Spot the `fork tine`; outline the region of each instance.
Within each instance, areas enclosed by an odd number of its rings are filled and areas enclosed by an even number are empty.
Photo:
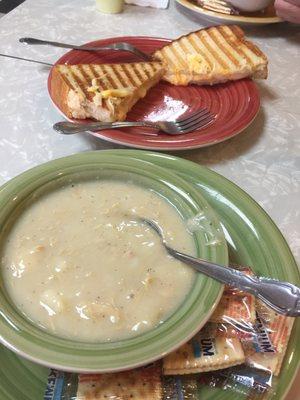
[[[183,123],[179,122],[177,122],[177,126],[179,126],[183,128],[192,124],[198,121],[201,121],[202,119],[207,117],[211,115],[209,112],[207,112],[195,117],[194,117],[187,121]]]
[[[192,114],[191,114],[185,118],[176,120],[175,123],[179,124],[183,124],[187,122],[189,122],[201,115],[205,114],[210,111],[209,110],[205,108],[203,108],[196,112]]]
[[[208,116],[204,119],[188,126],[186,126],[179,128],[181,133],[186,133],[198,130],[198,129],[203,128],[213,121],[214,121],[214,116],[210,115],[211,116]]]
[[[179,123],[178,125],[182,128],[190,128],[188,127],[198,124],[196,123],[200,123],[208,118],[214,118],[214,117],[209,111],[208,113],[200,115],[199,117],[189,120],[191,121],[186,122],[183,124]]]

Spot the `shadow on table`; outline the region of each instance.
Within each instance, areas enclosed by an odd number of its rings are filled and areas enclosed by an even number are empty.
[[[172,153],[170,154],[176,155],[207,166],[220,165],[226,163],[227,161],[236,159],[249,151],[256,143],[262,134],[265,123],[265,116],[263,108],[261,108],[257,116],[248,128],[233,138],[221,143],[207,147],[188,151]]]
[[[89,150],[100,150],[119,149],[128,149],[129,147],[112,143],[100,138],[98,138],[89,134],[83,134],[82,137],[84,141],[87,141],[90,147]]]
[[[300,44],[300,25],[291,24],[286,22],[284,23],[268,25],[259,27],[255,26],[251,26],[243,27],[247,35],[253,38],[269,39],[270,38],[283,38],[287,41]]]
[[[273,88],[263,81],[260,81],[258,87],[260,92],[260,96],[262,100],[262,102],[266,100],[271,101],[277,100],[281,98],[280,94],[276,93],[276,88]]]

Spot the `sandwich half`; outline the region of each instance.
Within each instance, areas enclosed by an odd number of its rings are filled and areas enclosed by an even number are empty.
[[[243,30],[237,26],[233,25],[231,26],[216,26],[200,30],[181,37],[157,51],[153,54],[154,58],[163,62],[165,67],[165,72],[163,79],[175,85],[186,85],[193,83],[202,85],[206,84],[210,85],[223,82],[230,80],[235,80],[247,77],[266,79],[268,74],[267,65],[268,63],[267,58],[261,50],[255,45],[245,39]]]
[[[90,64],[68,65],[57,65],[53,68],[51,78],[51,89],[52,97],[56,105],[62,110],[64,114],[70,118],[81,119],[85,119],[89,118],[105,122],[121,121],[125,120],[127,113],[139,99],[144,97],[149,89],[153,86],[158,83],[164,73],[164,69],[161,62],[140,62],[142,63],[112,64]]]

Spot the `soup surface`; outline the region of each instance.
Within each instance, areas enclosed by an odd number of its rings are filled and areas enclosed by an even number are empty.
[[[191,268],[169,256],[163,247],[157,234],[150,228],[139,221],[138,216],[156,219],[164,231],[168,241],[173,247],[190,254],[194,254],[194,242],[178,212],[163,198],[154,192],[130,183],[103,180],[78,183],[56,190],[38,199],[20,215],[9,234],[7,242],[3,250],[2,267],[5,285],[11,298],[21,311],[31,320],[48,331],[59,336],[82,341],[96,342],[111,341],[132,337],[161,323],[181,304],[193,284],[195,273]]]

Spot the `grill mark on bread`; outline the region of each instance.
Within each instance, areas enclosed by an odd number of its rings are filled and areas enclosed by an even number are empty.
[[[184,52],[188,54],[199,54],[199,53],[192,44],[191,41],[187,40],[187,38],[182,38],[181,41],[181,47],[182,47]]]
[[[65,82],[70,86],[72,90],[76,90],[77,86],[73,84],[72,80],[70,80],[67,73],[65,72],[64,71],[64,66],[59,65],[54,67],[55,68],[56,68],[59,73],[62,77]]]
[[[87,84],[85,77],[82,74],[80,70],[80,65],[75,65],[71,66],[71,72],[75,80],[82,85],[82,84],[85,85]]]
[[[137,74],[135,72],[134,67],[130,68],[127,64],[124,64],[123,67],[126,72],[126,75],[131,79],[132,85],[132,86],[136,87],[138,85],[142,83],[139,78]]]
[[[72,75],[71,71],[68,71],[68,73],[66,73],[60,70],[60,72],[68,84],[69,85],[70,85],[73,90],[76,90],[78,86],[77,82],[72,76]],[[72,79],[70,79],[70,74],[71,76]],[[74,83],[75,80],[75,85]]]
[[[152,70],[150,66],[146,63],[144,65],[144,72],[147,77],[148,80],[152,75],[151,72],[152,74]],[[151,71],[148,71],[148,67],[150,70]]]
[[[111,74],[106,74],[103,76],[103,80],[106,86],[106,89],[112,88],[114,89],[118,88],[118,84],[115,81],[110,75]]]
[[[78,71],[82,77],[83,78],[82,81],[84,85],[82,88],[86,97],[90,100],[94,97],[94,93],[93,95],[90,91],[89,93],[87,89],[89,87],[90,77],[86,72],[83,66],[82,65],[78,65]]]
[[[83,82],[87,83],[85,84],[88,85],[90,78],[89,76],[84,69],[82,65],[79,64],[77,67],[83,79]]]
[[[266,57],[260,50],[256,45],[246,40],[243,40],[243,42],[246,48],[250,51],[258,58],[262,58],[267,61],[267,59]]]
[[[113,88],[119,88],[123,87],[122,82],[122,78],[120,81],[120,78],[117,72],[117,69],[112,67],[112,65],[103,65],[104,70],[107,75],[108,76],[109,76],[111,81],[113,81]]]
[[[91,73],[93,76],[94,79],[98,74],[97,70],[95,65],[91,64],[90,66],[89,64],[90,71],[91,69]]]
[[[87,64],[83,64],[82,67],[84,68],[85,72],[87,75],[90,81],[92,81],[93,78],[95,78],[95,72],[91,67],[91,65]]]
[[[152,78],[152,77],[157,71],[161,69],[161,64],[157,63],[152,64],[146,63],[145,64],[145,72],[146,74],[148,79]],[[154,72],[153,70],[154,67]]]
[[[207,55],[201,48],[199,44],[197,43],[198,37],[194,32],[189,38],[190,40],[191,45],[195,48],[196,52],[196,53],[200,54],[207,63],[208,64],[210,69],[213,69],[213,64],[211,60]],[[188,40],[186,37],[184,38],[187,40]]]
[[[220,66],[220,64],[214,53],[204,38],[196,33],[194,39],[200,49],[201,49],[203,55],[204,54],[206,56],[205,59],[210,61],[209,64],[210,72],[214,71],[216,68]]]
[[[171,47],[165,47],[161,52],[164,58],[166,59],[168,63],[171,63],[176,69],[177,63],[178,60],[177,60],[173,53],[171,49]],[[174,57],[175,57],[175,61],[174,62]]]
[[[201,41],[202,41],[207,50],[222,68],[227,69],[228,69],[228,66],[220,56],[218,53],[218,49],[220,51],[219,47],[212,40],[209,34],[205,31],[201,31],[200,33],[199,31],[199,37]],[[217,49],[215,47],[216,45]]]
[[[141,79],[142,77],[143,82],[147,80],[148,79],[148,75],[145,70],[146,68],[145,69],[145,65],[144,63],[138,67],[139,71],[141,75]],[[156,68],[155,64],[153,65],[151,65],[151,71],[152,71],[151,75],[154,75],[156,71]]]
[[[241,64],[238,58],[240,55],[237,50],[233,43],[231,35],[227,35],[226,32],[223,32],[223,27],[219,27],[221,28],[214,30],[213,34],[216,39],[217,40],[222,41],[222,48],[224,52],[230,59],[235,65],[237,67]]]
[[[184,68],[186,68],[186,60],[185,55],[180,43],[182,41],[177,41],[179,42],[174,42],[173,47],[172,45],[171,50],[173,50],[175,57],[177,57],[177,59],[180,65]]]
[[[133,81],[132,80],[130,75],[126,69],[125,64],[121,64],[115,67],[115,70],[118,74],[119,74],[122,87],[127,87],[129,86],[128,83],[129,82],[131,86],[135,86]],[[114,67],[112,67],[113,68],[114,70]]]
[[[214,29],[210,31],[210,33],[211,37],[214,41],[220,50],[225,56],[233,66],[237,67],[240,65],[239,61],[235,58],[234,54],[236,53],[235,49],[231,46],[218,29]]]
[[[145,80],[145,79],[142,74],[138,67],[139,66],[133,65],[133,71],[137,76],[141,83]]]
[[[243,49],[243,44],[241,44],[241,40],[244,44],[244,35],[241,35],[239,29],[235,30],[236,29],[232,30],[232,28],[224,27],[220,27],[222,28],[220,33],[224,36],[226,41],[228,41],[228,42],[237,54],[241,57],[246,60],[249,65],[253,66],[255,65],[253,59],[247,55]]]
[[[106,74],[106,72],[102,65],[99,65],[98,69],[99,68],[101,72],[101,74],[98,79],[99,79],[101,85],[103,90],[108,89],[115,88],[115,84],[113,80],[107,72]]]
[[[121,64],[115,69],[116,75],[117,73],[122,87],[135,87],[135,83],[131,76],[128,73],[123,64]]]
[[[244,33],[242,29],[238,26],[236,25],[232,25],[230,28],[234,35],[239,39],[243,39],[244,37]],[[222,26],[221,28],[223,28]]]
[[[85,84],[84,79],[83,80],[79,73],[78,72],[77,66],[71,66],[69,73],[71,77],[75,82],[78,87],[80,88],[81,92],[85,94]],[[77,89],[76,85],[75,87],[75,91]]]
[[[94,67],[95,73],[95,74],[94,78],[97,79],[97,86],[101,87],[100,88],[100,90],[104,90],[110,88],[110,85],[106,85],[108,84],[104,81],[106,80],[105,72],[103,69],[102,65],[99,64]]]

